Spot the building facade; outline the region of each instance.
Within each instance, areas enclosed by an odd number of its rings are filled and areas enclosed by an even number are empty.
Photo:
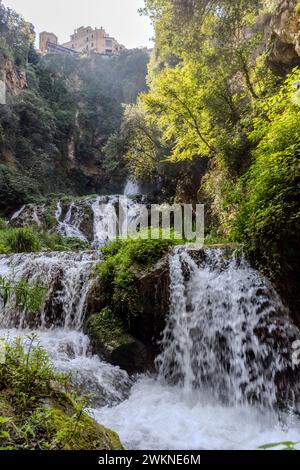
[[[53,33],[45,32],[45,31],[39,34],[39,50],[44,53],[48,52],[48,44],[52,44],[56,45],[58,44],[58,40],[57,36]]]
[[[86,27],[82,26],[74,31],[74,34],[71,34],[70,41],[61,45],[64,47],[75,51],[81,53],[85,52],[90,53],[97,53],[109,55],[118,53],[125,48],[121,45],[120,45],[115,38],[109,36],[103,28],[91,28],[90,26]]]

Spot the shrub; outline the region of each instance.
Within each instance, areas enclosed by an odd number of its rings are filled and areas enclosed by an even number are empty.
[[[2,367],[2,371],[0,381],[0,389],[9,388],[10,400],[14,407],[20,412],[28,412],[35,404],[37,397],[43,398],[51,395],[51,382],[54,380],[59,383],[63,383],[63,377],[56,373],[45,351],[39,346],[33,345],[37,338],[33,335],[24,341],[20,338],[16,338],[13,342],[7,342],[5,347],[6,355],[5,367]]]
[[[99,424],[85,414],[83,410],[86,403],[85,399],[69,393],[69,380],[67,376],[56,371],[44,349],[40,347],[35,336],[32,335],[25,339],[16,338],[13,342],[5,342],[5,364],[0,364],[0,450],[7,450],[102,450],[121,450],[122,446],[117,435]]]
[[[0,218],[0,230],[5,230],[7,227],[7,221],[4,219]]]
[[[58,234],[51,234],[42,231],[36,227],[13,228],[6,225],[6,224],[3,220],[2,230],[0,224],[0,254],[19,253],[27,253],[41,251],[72,251],[87,250],[90,248],[89,244],[75,237],[64,237]]]
[[[6,243],[12,253],[27,253],[39,251],[41,247],[40,241],[36,233],[30,228],[25,227],[23,228],[10,230],[6,236]]]

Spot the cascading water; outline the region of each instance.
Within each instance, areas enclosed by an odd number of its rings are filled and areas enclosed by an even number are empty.
[[[73,202],[58,201],[55,207],[43,205],[38,205],[32,204],[24,206],[10,217],[10,224],[17,226],[30,225],[35,224],[48,227],[46,218],[51,215],[54,222],[51,229],[52,233],[58,233],[66,237],[75,237],[90,244],[94,248],[99,248],[115,237],[116,233],[116,227],[122,234],[122,226],[118,227],[118,220],[119,210],[123,215],[125,210],[128,214],[128,222],[135,219],[138,215],[138,204],[131,197],[115,195],[116,196],[106,196],[86,197]]]
[[[141,193],[141,190],[139,185],[134,181],[130,179],[127,180],[124,191],[124,195],[129,197],[130,196],[135,196]]]
[[[15,309],[13,300],[0,310],[0,326],[25,328],[30,326],[45,328],[51,325],[80,330],[84,317],[88,297],[94,282],[91,272],[96,263],[100,261],[100,252],[83,252],[81,253],[59,253],[19,254],[8,256],[0,256],[0,276],[13,280],[27,279],[32,283],[39,283],[48,287],[47,297],[41,313],[33,318],[24,316],[24,312],[20,312]]]
[[[78,238],[83,241],[88,242],[87,238],[84,234],[80,229],[84,216],[84,212],[73,202],[71,202],[65,216],[62,220],[62,207],[60,202],[58,202],[57,207],[54,214],[57,222],[57,226],[55,227],[55,231],[66,237],[74,237]]]
[[[292,343],[300,337],[300,332],[290,321],[281,300],[272,287],[259,273],[251,268],[242,256],[241,260],[233,254],[227,256],[225,250],[202,250],[201,255],[202,259],[197,263],[186,250],[178,249],[170,260],[171,286],[171,312],[162,342],[163,352],[157,359],[160,379],[170,383],[179,383],[187,394],[200,390],[220,401],[231,405],[248,403],[273,409],[278,400],[278,394],[283,393],[285,404],[295,401],[294,390],[285,380],[286,374],[297,376],[297,370],[292,361]]]
[[[91,403],[98,406],[106,404],[115,404],[127,397],[131,386],[131,381],[126,372],[116,367],[111,366],[92,354],[89,339],[81,330],[84,319],[89,296],[92,290],[95,280],[92,271],[100,259],[100,252],[66,253],[17,254],[10,256],[0,256],[0,276],[12,280],[28,279],[32,283],[39,283],[46,286],[48,290],[46,300],[40,314],[29,315],[16,309],[13,297],[5,307],[0,305],[0,338],[13,338],[17,336],[25,337],[32,333],[36,334],[36,339],[46,350],[56,366],[60,370],[72,373],[74,385],[79,391],[91,394]]]
[[[170,256],[170,315],[161,341],[162,352],[157,359],[158,378],[143,377],[133,386],[130,398],[115,407],[107,407],[96,410],[95,415],[101,422],[115,429],[129,448],[146,449],[254,449],[265,443],[283,441],[288,437],[299,441],[300,427],[298,419],[292,412],[278,412],[275,405],[281,397],[285,405],[294,405],[295,393],[299,392],[297,385],[290,383],[292,373],[299,380],[299,373],[292,363],[292,342],[300,337],[300,332],[290,321],[278,296],[269,283],[250,267],[243,258],[239,260],[234,255],[227,256],[225,251],[206,249],[194,254],[181,247]]]
[[[34,331],[38,341],[45,348],[58,369],[72,372],[74,384],[79,390],[92,394],[90,413],[103,424],[117,431],[126,447],[135,449],[250,449],[269,442],[279,442],[288,439],[298,441],[300,433],[299,419],[292,412],[280,411],[280,419],[275,404],[279,401],[293,408],[298,388],[292,383],[299,377],[291,361],[292,342],[300,337],[299,331],[291,323],[279,298],[272,287],[242,259],[238,260],[232,254],[228,256],[224,250],[206,249],[194,253],[181,246],[170,255],[170,312],[161,343],[161,353],[157,359],[158,375],[129,378],[126,372],[103,361],[92,354],[89,338],[81,332],[89,296],[94,285],[93,268],[100,260],[100,252],[25,254],[0,257],[0,276],[10,279],[26,279],[48,285],[47,299],[40,314],[32,317],[16,310],[13,300],[5,307],[0,305],[0,337],[25,336]],[[86,198],[83,205],[89,208],[93,218],[93,244],[98,246],[108,239],[109,229],[105,224],[102,203],[108,200],[114,207],[114,198]],[[73,223],[73,215],[80,206],[75,202],[66,206],[58,205],[55,211],[58,223]],[[136,217],[134,202],[129,216]],[[84,216],[78,228],[83,231]],[[19,215],[25,217],[26,207]]]

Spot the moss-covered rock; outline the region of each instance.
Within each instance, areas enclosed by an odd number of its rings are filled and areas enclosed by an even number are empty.
[[[34,338],[30,338],[26,344],[17,338],[12,344],[6,343],[6,363],[0,366],[0,449],[31,450],[119,450],[123,449],[117,434],[101,425],[85,413],[86,399],[70,393],[70,383],[67,377],[56,372],[47,355],[41,347],[32,345]]]
[[[67,395],[61,394],[55,400],[51,400],[51,403],[40,403],[29,415],[19,415],[11,404],[8,392],[0,392],[0,415],[2,418],[3,424],[0,419],[0,448],[24,449],[71,450],[123,450],[122,445],[117,434],[101,425],[81,410],[76,409],[76,406],[70,400]]]

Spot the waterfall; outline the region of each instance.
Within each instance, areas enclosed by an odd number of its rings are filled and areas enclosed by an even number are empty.
[[[132,377],[118,367],[114,367],[92,353],[90,339],[81,331],[96,280],[93,274],[94,266],[102,260],[98,250],[76,253],[43,253],[0,255],[0,277],[16,280],[24,278],[47,286],[46,302],[38,314],[30,315],[17,309],[12,298],[5,307],[0,304],[0,338],[24,337],[33,332],[36,336],[36,342],[45,348],[57,369],[71,373],[75,389],[91,396],[89,413],[101,423],[117,431],[126,447],[132,449],[253,449],[270,442],[279,442],[289,439],[298,442],[300,433],[299,419],[295,413],[299,391],[299,369],[292,362],[292,343],[300,338],[300,332],[292,323],[284,306],[271,284],[248,264],[244,258],[226,249],[205,249],[194,251],[183,246],[173,249],[169,256],[170,288],[170,306],[160,344],[161,352],[156,359],[157,373]],[[53,209],[58,224],[69,223],[90,236],[95,248],[109,238],[110,228],[105,222],[104,213],[111,218],[117,197],[100,197],[59,204]],[[135,202],[120,202],[126,205],[131,218],[136,216]],[[42,221],[42,207],[36,213]],[[87,231],[88,214],[91,218],[90,227]],[[20,215],[25,218],[26,207]]]
[[[0,256],[0,276],[13,280],[27,279],[32,283],[39,283],[46,286],[48,290],[45,303],[39,315],[27,315],[15,308],[14,298],[4,307],[0,308],[0,327],[10,328],[15,327],[23,328],[32,327],[45,328],[51,326],[58,326],[67,329],[80,330],[84,319],[88,298],[95,281],[91,271],[100,259],[100,252],[83,252],[81,253],[45,253],[19,254],[8,256]]]
[[[128,197],[133,196],[135,196],[141,193],[140,186],[134,181],[130,179],[128,179],[126,183],[124,191],[124,195]]]
[[[54,223],[52,223],[51,232],[59,234],[66,237],[75,237],[90,244],[92,248],[97,249],[116,237],[116,229],[120,229],[121,234],[123,226],[119,227],[118,220],[119,210],[124,214],[125,208],[128,215],[128,221],[134,220],[139,215],[139,205],[133,200],[125,196],[114,195],[110,196],[104,196],[86,197],[81,199],[70,201],[58,201],[54,207],[52,206],[33,204],[25,205],[10,217],[10,223],[15,226],[20,226],[37,224],[37,225],[48,229],[47,219],[50,214]]]
[[[170,383],[179,383],[188,395],[197,389],[219,401],[233,405],[243,403],[258,404],[271,409],[276,405],[279,396],[287,403],[294,403],[295,390],[286,378],[294,373],[299,381],[299,372],[292,362],[292,343],[300,337],[300,332],[292,323],[279,297],[271,285],[256,271],[252,269],[244,258],[238,258],[232,253],[228,255],[224,249],[204,249],[201,253],[201,260],[193,259],[192,252],[179,248],[170,258],[170,316],[163,336],[162,345],[163,352],[157,359],[160,379]]]
[[[299,419],[294,412],[299,391],[299,370],[292,363],[292,342],[300,337],[300,332],[292,323],[279,297],[269,282],[249,266],[245,259],[223,249],[203,249],[198,253],[179,246],[170,256],[170,313],[161,342],[162,353],[157,358],[158,377],[141,377],[133,386],[129,398],[116,406],[98,408],[94,410],[95,417],[101,422],[117,431],[125,445],[131,449],[225,449],[256,449],[263,444],[290,440],[299,441],[300,429]],[[278,399],[285,406],[285,410],[277,410]]]
[[[93,247],[99,247],[103,245],[116,237],[117,223],[116,210],[116,206],[118,202],[118,197],[111,197],[107,200],[105,200],[101,197],[97,197],[91,204],[93,215]]]
[[[90,405],[95,406],[113,405],[125,400],[128,396],[132,382],[126,372],[105,362],[98,357],[92,354],[89,338],[82,332],[82,328],[89,298],[96,280],[93,274],[93,269],[100,259],[100,253],[95,251],[78,253],[45,253],[19,254],[8,256],[0,255],[0,277],[12,280],[28,279],[32,283],[37,282],[46,286],[48,290],[45,303],[40,312],[31,315],[16,308],[13,297],[5,307],[0,301],[0,339],[5,338],[11,340],[15,337],[22,337],[26,339],[29,334],[36,334],[35,342],[45,348],[57,369],[71,374],[71,379],[75,388],[81,393],[90,395]]]
[[[84,234],[80,229],[84,216],[84,212],[75,202],[71,202],[69,206],[65,216],[62,221],[62,208],[59,200],[54,214],[57,222],[57,227],[56,225],[55,231],[60,234],[67,237],[74,237],[78,238],[83,241],[88,242],[87,238]]]

